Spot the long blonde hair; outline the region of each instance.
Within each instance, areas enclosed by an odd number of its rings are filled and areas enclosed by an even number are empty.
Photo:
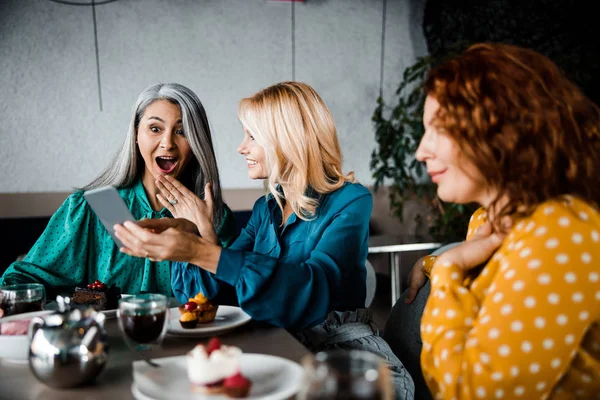
[[[342,157],[334,121],[327,107],[313,88],[306,84],[298,82],[282,82],[262,90],[250,97],[242,99],[239,104],[238,117],[244,127],[264,150],[269,172],[265,187],[274,197],[283,213],[283,201],[290,202],[294,213],[304,220],[308,220],[314,217],[319,203],[318,195],[330,193],[341,187],[346,181],[354,182],[354,173],[343,174],[342,170]],[[282,186],[284,195],[277,190],[277,184]],[[309,189],[317,193],[306,193]]]

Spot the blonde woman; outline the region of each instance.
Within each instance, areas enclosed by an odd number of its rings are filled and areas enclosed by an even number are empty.
[[[131,255],[183,261],[172,266],[172,288],[179,301],[185,301],[200,291],[212,299],[222,290],[233,286],[241,308],[255,319],[286,328],[313,352],[329,348],[364,349],[377,353],[389,362],[395,381],[397,399],[413,398],[413,382],[401,363],[379,335],[369,313],[364,307],[366,292],[366,261],[372,198],[369,190],[354,181],[353,173],[342,173],[342,157],[333,118],[319,95],[308,85],[295,82],[283,82],[267,88],[240,102],[238,115],[244,129],[244,138],[237,151],[246,158],[250,179],[264,179],[269,193],[255,203],[250,221],[230,248],[224,249],[211,242],[211,232],[200,232],[206,239],[169,227],[169,221],[153,221],[141,226],[127,223],[116,227],[117,234],[126,246],[122,251]],[[187,193],[178,189],[176,181],[170,179],[165,187],[171,190],[166,196],[185,197]]]

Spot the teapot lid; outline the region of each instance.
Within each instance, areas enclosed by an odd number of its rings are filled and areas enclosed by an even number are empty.
[[[56,298],[57,307],[57,311],[49,315],[42,317],[46,326],[65,326],[65,325],[78,327],[82,325],[89,325],[94,322],[103,325],[106,318],[104,314],[95,310],[91,306],[79,307],[72,307],[70,297],[58,295]]]

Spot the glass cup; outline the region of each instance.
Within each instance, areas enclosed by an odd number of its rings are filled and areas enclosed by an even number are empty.
[[[307,355],[301,361],[304,372],[304,384],[298,395],[298,399],[308,400],[321,399],[358,399],[362,400],[381,399],[393,399],[394,393],[389,369],[385,361],[375,354],[361,350],[347,350],[337,349]]]
[[[166,296],[159,294],[145,293],[123,298],[119,301],[119,306],[117,310],[117,316],[120,329],[123,334],[126,343],[135,350],[151,350],[152,348],[160,346],[167,330],[167,325],[169,317],[168,300]]]
[[[44,309],[46,299],[44,285],[37,283],[30,283],[28,284],[17,284],[0,287],[0,318],[13,315],[31,312],[40,311]]]

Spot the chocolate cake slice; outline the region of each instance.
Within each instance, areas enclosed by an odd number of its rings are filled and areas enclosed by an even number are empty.
[[[106,292],[99,290],[76,287],[72,297],[72,301],[77,304],[84,305],[89,305],[98,311],[107,309],[107,296]]]
[[[108,287],[102,282],[97,281],[92,284],[89,284],[87,288],[76,287],[72,297],[72,302],[76,304],[92,306],[96,311],[116,309],[118,305],[118,302],[121,297],[121,293],[120,288],[115,285]]]

